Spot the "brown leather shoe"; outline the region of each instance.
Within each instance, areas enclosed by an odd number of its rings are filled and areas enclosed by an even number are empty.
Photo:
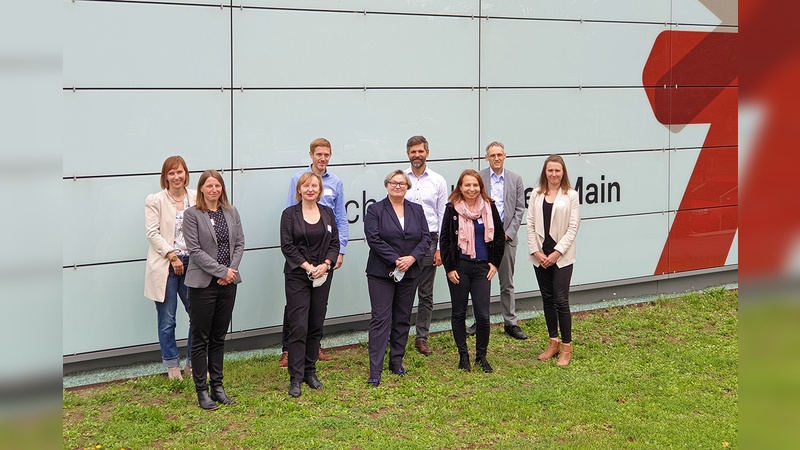
[[[538,356],[539,361],[544,361],[550,359],[559,353],[559,344],[560,342],[558,338],[550,338],[548,347]]]
[[[278,363],[280,368],[288,368],[288,351],[283,351],[280,358]]]
[[[569,365],[570,361],[573,352],[572,343],[561,343],[561,351],[556,365],[560,367],[565,367]]]
[[[433,352],[429,348],[427,344],[427,341],[423,339],[419,339],[415,341],[415,347],[419,353],[423,354],[425,356],[430,356]]]
[[[319,348],[318,356],[318,360],[321,361],[331,361],[333,358],[327,354],[323,352],[322,348]]]

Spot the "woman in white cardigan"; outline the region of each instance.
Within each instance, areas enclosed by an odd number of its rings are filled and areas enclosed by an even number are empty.
[[[557,366],[568,366],[572,355],[572,333],[571,313],[569,303],[569,290],[576,252],[574,243],[580,223],[579,200],[577,192],[571,187],[566,166],[562,157],[558,155],[550,155],[545,161],[537,186],[532,193],[529,203],[527,219],[527,234],[529,249],[529,259],[533,264],[542,297],[544,313],[549,335],[549,344],[545,351],[538,356],[538,360],[547,360],[560,353]],[[559,342],[559,328],[562,334]]]
[[[195,204],[197,191],[185,188],[189,183],[189,173],[184,159],[180,156],[170,156],[163,162],[160,179],[161,191],[147,196],[145,203],[145,214],[146,234],[149,244],[145,277],[145,297],[155,302],[158,321],[158,336],[162,357],[162,361],[167,370],[169,379],[182,380],[175,334],[177,305],[179,297],[188,315],[190,310],[184,278],[189,256],[183,236],[182,224],[184,211]],[[185,370],[186,376],[191,376],[191,325],[187,343],[187,359]]]

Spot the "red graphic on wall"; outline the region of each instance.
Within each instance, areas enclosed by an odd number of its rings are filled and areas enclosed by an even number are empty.
[[[711,124],[680,204],[655,272],[659,274],[723,266],[730,250],[738,225],[738,152],[737,141],[738,101],[737,33],[708,32],[665,31],[657,37],[643,72],[645,90],[655,116],[661,123],[674,129],[688,124]]]

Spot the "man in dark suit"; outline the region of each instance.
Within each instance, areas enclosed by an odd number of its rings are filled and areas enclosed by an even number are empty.
[[[529,337],[518,327],[515,305],[515,296],[513,282],[518,230],[525,210],[524,185],[521,176],[504,168],[506,154],[502,143],[496,141],[487,145],[485,156],[490,165],[479,172],[482,178],[488,194],[492,197],[503,221],[503,229],[505,233],[505,249],[503,258],[498,270],[498,277],[500,285],[501,306],[504,319],[504,329],[507,334],[516,339],[524,340]],[[468,329],[469,334],[475,334],[475,324]]]

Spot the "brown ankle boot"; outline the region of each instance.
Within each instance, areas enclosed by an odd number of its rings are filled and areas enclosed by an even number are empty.
[[[564,367],[569,365],[570,361],[573,352],[572,343],[561,343],[561,351],[556,365],[560,367]]]
[[[559,353],[559,344],[560,342],[558,338],[550,338],[548,347],[538,357],[539,361],[544,361],[549,359],[553,357]]]

